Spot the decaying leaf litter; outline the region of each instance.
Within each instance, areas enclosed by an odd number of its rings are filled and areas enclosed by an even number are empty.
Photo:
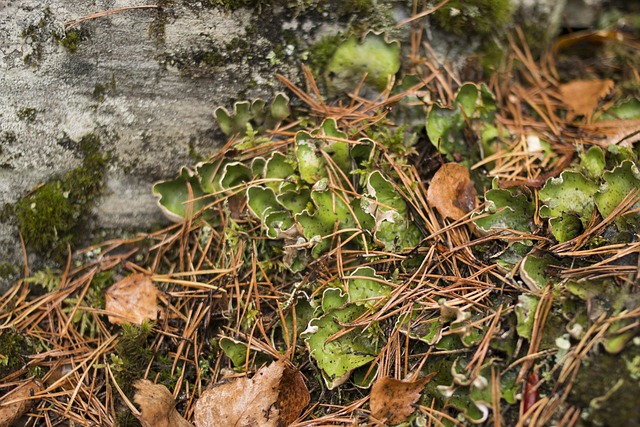
[[[291,95],[280,94],[271,101],[239,102],[232,110],[220,109],[214,114],[230,141],[206,162],[182,169],[178,178],[154,186],[161,207],[177,223],[167,229],[128,240],[109,241],[70,256],[63,272],[28,272],[0,301],[3,339],[12,338],[27,357],[2,375],[3,391],[2,416],[13,421],[23,415],[27,425],[81,424],[128,425],[137,420],[143,425],[229,425],[230,420],[248,425],[472,425],[577,425],[580,419],[598,424],[633,425],[634,409],[617,408],[623,423],[601,409],[638,392],[640,307],[638,303],[640,202],[637,132],[638,100],[625,98],[614,81],[599,78],[563,83],[554,64],[558,49],[571,49],[559,40],[556,51],[535,62],[519,31],[512,36],[505,70],[484,83],[466,83],[451,67],[434,59],[417,23],[409,54],[411,67],[394,80],[398,67],[370,68],[346,101],[328,102],[311,72],[305,69],[305,89],[279,76]],[[370,33],[362,43],[349,41],[344,49],[382,49],[385,56],[397,55],[397,44]],[[592,372],[594,361],[618,365],[618,371]],[[5,400],[29,387],[28,404]],[[0,354],[4,366],[20,356]],[[344,71],[339,56],[330,66]]]

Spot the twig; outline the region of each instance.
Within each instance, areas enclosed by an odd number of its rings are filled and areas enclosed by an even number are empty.
[[[137,6],[131,6],[125,7],[99,12],[79,18],[74,20],[70,20],[65,22],[65,31],[68,31],[75,26],[83,22],[87,21],[101,17],[118,13],[125,11],[136,9],[157,9],[160,7],[157,5],[141,5]]]

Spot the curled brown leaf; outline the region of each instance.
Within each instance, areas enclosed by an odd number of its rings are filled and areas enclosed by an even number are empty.
[[[607,95],[614,86],[614,82],[608,79],[606,80],[575,80],[559,86],[560,93],[563,101],[571,110],[567,115],[567,120],[571,121],[578,116],[584,116],[589,123],[592,114],[597,107],[600,99]]]
[[[197,427],[224,427],[233,425],[247,427],[284,427],[292,424],[308,404],[310,397],[301,373],[296,369],[285,365],[285,361],[277,361],[259,370],[252,378],[244,377],[216,385],[204,392],[196,404],[195,413],[195,423]]]
[[[128,323],[141,324],[146,320],[156,321],[157,317],[158,307],[157,297],[159,292],[149,276],[142,274],[133,274],[114,284],[105,292],[105,309],[109,314],[108,318],[109,322],[116,324]]]
[[[437,373],[432,373],[427,376],[413,381],[403,381],[388,377],[378,379],[373,385],[371,390],[370,401],[371,414],[376,420],[384,422],[391,425],[399,424],[406,421],[415,410],[414,405],[419,399],[425,386]]]
[[[29,380],[21,384],[0,398],[0,427],[8,427],[12,425],[17,421],[33,407],[34,401],[32,398],[36,393],[42,390],[42,386],[34,380]]]
[[[170,391],[163,385],[159,384],[155,384],[148,380],[138,380],[133,385],[136,390],[134,397],[134,401],[140,408],[140,415],[136,415],[142,426],[143,427],[193,427],[191,423],[187,422],[179,413],[175,408],[177,404]]]
[[[471,181],[469,171],[465,166],[453,162],[444,164],[441,167],[435,174],[431,182],[427,192],[427,199],[430,205],[438,210],[441,215],[445,217],[457,220],[463,217],[477,206],[477,193],[474,186],[473,181]]]

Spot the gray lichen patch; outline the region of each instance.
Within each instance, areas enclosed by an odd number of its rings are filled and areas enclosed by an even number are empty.
[[[47,47],[52,39],[63,37],[64,31],[57,21],[55,15],[50,6],[46,4],[35,8],[24,18],[20,34],[23,42],[23,62],[27,65],[34,67],[39,66],[46,51],[51,50]]]
[[[227,14],[215,8],[201,11],[181,9],[180,18],[167,23],[165,27],[165,42],[159,60],[169,71],[176,70],[183,76],[187,77],[223,79],[231,83],[253,81],[252,73],[257,72],[264,76],[282,71],[286,57],[294,55],[294,48],[287,49],[288,44],[284,39],[289,32],[282,30],[282,16],[273,16],[271,25],[279,27],[276,32],[260,23],[256,22],[256,17],[249,9],[240,9],[231,14]],[[281,61],[273,60],[277,50]],[[274,36],[283,40],[273,40]],[[270,34],[271,39],[264,35]]]

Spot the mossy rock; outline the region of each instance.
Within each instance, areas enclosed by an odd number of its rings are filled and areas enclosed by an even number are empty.
[[[433,15],[434,20],[443,30],[459,36],[464,35],[471,38],[480,37],[487,37],[493,34],[498,30],[504,27],[512,19],[513,8],[509,0],[452,0],[436,11]]]
[[[99,138],[95,135],[89,134],[82,138],[79,144],[79,150],[84,158],[80,166],[66,173],[63,177],[52,180],[35,189],[17,202],[11,209],[15,215],[21,233],[28,247],[41,254],[49,255],[53,258],[63,258],[58,251],[64,251],[66,244],[75,242],[79,240],[74,232],[85,220],[90,213],[93,204],[103,191],[105,170],[109,157],[102,152]]]

